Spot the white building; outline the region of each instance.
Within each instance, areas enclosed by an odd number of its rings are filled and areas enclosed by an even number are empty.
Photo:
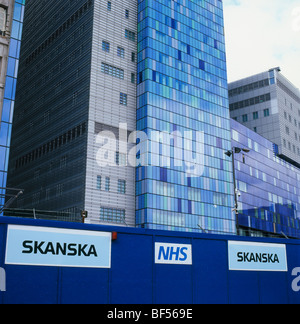
[[[280,73],[280,68],[275,68],[268,71],[233,82],[229,84],[229,91],[230,109],[231,117],[271,141],[278,146],[278,155],[293,163],[300,164],[300,93],[299,89]]]

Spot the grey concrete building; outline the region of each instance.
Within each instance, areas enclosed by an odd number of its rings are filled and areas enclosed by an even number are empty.
[[[136,129],[137,7],[135,0],[124,0],[104,1],[96,0],[64,1],[49,0],[45,2],[38,0],[30,0],[26,5],[18,82],[11,145],[11,150],[7,186],[13,188],[23,188],[24,193],[14,207],[23,209],[54,210],[77,213],[81,210],[89,210],[88,222],[110,224],[135,225],[135,168],[125,166],[119,167],[100,167],[97,162],[96,155],[100,146],[96,143],[99,131],[110,131],[118,135],[119,123],[127,122],[128,132]],[[121,163],[122,157],[116,153],[116,166]]]
[[[229,96],[231,117],[271,141],[275,144],[275,151],[280,156],[296,165],[300,165],[300,90],[288,80],[281,72],[280,68],[275,68],[268,71],[233,82],[229,84]]]

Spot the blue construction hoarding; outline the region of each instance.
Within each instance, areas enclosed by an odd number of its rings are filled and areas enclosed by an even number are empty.
[[[0,304],[39,303],[63,304],[72,303],[122,304],[179,304],[220,303],[224,304],[247,303],[279,303],[300,304],[300,244],[299,240],[257,239],[242,237],[160,231],[47,221],[31,220],[1,217],[0,222]]]

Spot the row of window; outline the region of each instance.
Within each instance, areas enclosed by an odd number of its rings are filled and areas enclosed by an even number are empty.
[[[239,109],[254,105],[270,101],[271,99],[271,94],[269,93],[263,95],[255,97],[245,100],[237,102],[230,104],[230,111]]]
[[[232,97],[240,94],[259,89],[264,87],[269,86],[269,79],[265,79],[265,80],[258,81],[247,85],[235,88],[231,90],[229,90],[229,97]]]
[[[111,44],[107,41],[103,40],[102,43],[102,50],[109,53],[111,49]],[[119,46],[117,48],[117,56],[122,57],[120,58],[125,58],[125,49]],[[131,62],[135,63],[136,61],[136,54],[137,53],[133,52],[131,54]]]
[[[48,153],[53,151],[68,143],[85,134],[86,132],[86,123],[84,122],[54,139],[25,155],[17,159],[15,165],[16,168],[22,167],[27,164],[32,162]]]
[[[126,29],[125,32],[125,38],[129,39],[130,40],[135,41],[136,39],[136,34],[133,32]],[[107,10],[110,11],[112,10],[112,3],[113,2],[109,1],[107,3]],[[129,19],[130,13],[128,9],[125,9],[125,18],[128,19]]]
[[[291,135],[290,129],[287,125],[285,128],[285,130],[287,135]],[[299,140],[298,139],[300,140],[300,134],[299,136],[297,132],[294,132],[295,140]]]
[[[252,119],[255,120],[259,119],[260,116],[259,115],[260,112],[257,111],[252,113]],[[244,114],[243,116],[242,114],[242,122],[244,123],[249,121],[250,119],[249,120],[249,116],[248,114]],[[268,109],[264,109],[263,113],[264,115],[264,117],[266,117],[270,116],[270,110]],[[236,117],[233,119],[237,121],[238,118]]]
[[[112,10],[112,3],[113,2],[109,1],[107,3],[107,10],[110,11]],[[128,19],[129,19],[129,15],[130,13],[128,9],[125,9],[125,18]]]
[[[277,85],[286,93],[292,98],[299,104],[300,104],[300,99],[299,95],[296,94],[287,87],[281,82],[277,79]],[[291,110],[292,108],[292,103],[291,105]]]
[[[283,144],[284,148],[287,148],[288,149],[295,154],[299,154],[297,155],[300,156],[300,149],[298,146],[296,151],[296,146],[291,144],[291,142],[290,142],[285,139],[283,139]],[[299,138],[300,140],[300,137]]]
[[[293,123],[292,118],[292,116],[285,111],[284,112],[284,117],[287,121],[288,119],[290,123]],[[296,122],[298,121],[294,118],[294,126],[299,128],[300,130],[300,122]]]
[[[126,194],[126,181],[124,180],[119,179],[118,181],[117,192],[121,194]],[[110,177],[105,177],[104,188],[105,191],[110,192],[111,190],[111,181]],[[102,176],[98,175],[97,178],[97,190],[102,190]]]
[[[101,72],[109,75],[123,80],[124,78],[124,70],[110,65],[103,62],[102,61],[101,68]],[[131,83],[135,84],[136,82],[136,77],[135,73],[131,73]]]
[[[26,65],[27,65],[33,60],[57,39],[60,35],[66,31],[77,21],[90,9],[93,4],[92,0],[89,0],[81,7],[66,21],[47,39],[32,53],[26,58]]]
[[[107,207],[101,207],[100,210],[100,221],[107,222],[123,224],[125,223],[125,210],[123,209],[118,209]]]
[[[121,69],[110,65],[103,62],[102,61],[101,68],[101,72],[109,75],[120,79],[124,79],[124,70]]]

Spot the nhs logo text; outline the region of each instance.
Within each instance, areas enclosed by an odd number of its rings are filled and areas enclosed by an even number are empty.
[[[169,264],[188,265],[192,265],[192,245],[183,244],[161,243],[155,243],[155,263],[158,264]]]

